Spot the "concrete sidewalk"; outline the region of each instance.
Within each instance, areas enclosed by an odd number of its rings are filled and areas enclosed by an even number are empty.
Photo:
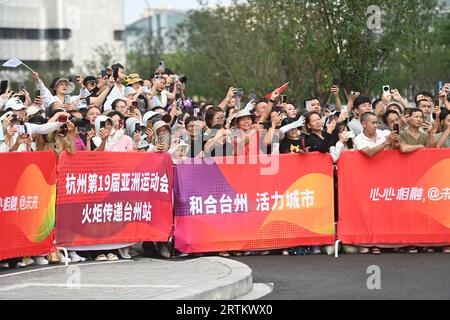
[[[138,258],[133,261],[103,262],[94,262],[78,264],[73,264],[68,267],[58,265],[40,268],[32,267],[12,272],[6,272],[0,271],[0,300],[128,300],[232,300],[246,295],[252,291],[253,286],[251,269],[244,264],[232,260],[215,257],[176,261],[170,260],[158,260],[146,258]]]

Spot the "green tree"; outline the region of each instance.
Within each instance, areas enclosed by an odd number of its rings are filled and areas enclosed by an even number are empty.
[[[188,72],[191,81],[190,88],[200,95],[212,96],[219,100],[230,85],[242,87],[248,92],[257,92],[260,96],[274,88],[288,81],[292,83],[289,94],[295,100],[313,95],[326,99],[333,78],[340,78],[346,91],[359,90],[366,94],[376,93],[384,82],[398,69],[402,69],[405,76],[416,72],[420,54],[439,47],[438,38],[433,36],[432,26],[442,22],[435,10],[436,0],[391,1],[383,0],[335,0],[331,1],[321,0],[248,0],[244,3],[236,2],[232,7],[222,7],[212,10],[206,7],[191,13],[189,23],[179,30],[188,35],[186,40],[179,41],[178,46],[183,52],[174,57],[180,59],[178,65]],[[367,27],[371,14],[368,9],[373,3],[381,9],[381,21],[382,33]],[[435,70],[449,64],[442,58]],[[411,85],[407,83],[412,77],[405,77],[407,82],[399,83],[404,89]],[[429,70],[425,70],[424,77],[429,78]],[[441,46],[446,46],[445,40],[441,38]],[[417,43],[427,45],[417,47]],[[420,85],[426,81],[417,81]]]

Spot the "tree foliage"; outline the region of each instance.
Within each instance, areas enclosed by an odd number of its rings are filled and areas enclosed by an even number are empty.
[[[189,75],[189,88],[196,94],[220,98],[229,86],[243,87],[247,93],[255,92],[260,96],[286,82],[291,81],[290,97],[295,100],[309,96],[326,97],[333,79],[340,79],[345,91],[358,90],[366,94],[376,94],[387,81],[401,90],[422,87],[428,87],[449,75],[449,21],[438,13],[435,0],[377,0],[249,0],[236,2],[230,7],[219,7],[212,10],[205,5],[201,10],[191,12],[189,22],[179,28],[179,32],[188,36],[176,38],[178,53],[166,57],[178,70]],[[381,33],[368,28],[368,20],[372,17],[367,8],[375,4],[381,9]]]

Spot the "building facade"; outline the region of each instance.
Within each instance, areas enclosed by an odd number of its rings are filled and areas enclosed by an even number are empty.
[[[171,43],[170,36],[174,34],[177,26],[187,21],[188,17],[185,11],[171,9],[165,5],[161,7],[157,7],[145,10],[142,18],[126,27],[125,35],[126,47],[127,52],[138,51],[138,43],[143,40],[143,36],[151,32],[154,39],[159,39],[162,41],[165,53],[173,52],[177,50]]]
[[[69,0],[0,0],[0,60],[4,61],[14,56],[31,65],[38,66],[46,63],[58,61],[62,69],[80,69],[86,61],[92,59],[93,48],[106,43],[119,61],[125,61],[123,0],[79,0],[75,1]]]

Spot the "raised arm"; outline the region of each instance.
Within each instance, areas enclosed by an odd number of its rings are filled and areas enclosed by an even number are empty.
[[[42,103],[43,108],[45,109],[49,107],[52,104],[54,97],[53,95],[40,78],[40,77],[39,73],[35,72],[32,75],[36,85],[36,89],[40,91]]]
[[[225,112],[226,112],[227,107],[232,98],[234,97],[236,93],[236,89],[234,87],[230,87],[225,98],[218,106],[219,107]]]

